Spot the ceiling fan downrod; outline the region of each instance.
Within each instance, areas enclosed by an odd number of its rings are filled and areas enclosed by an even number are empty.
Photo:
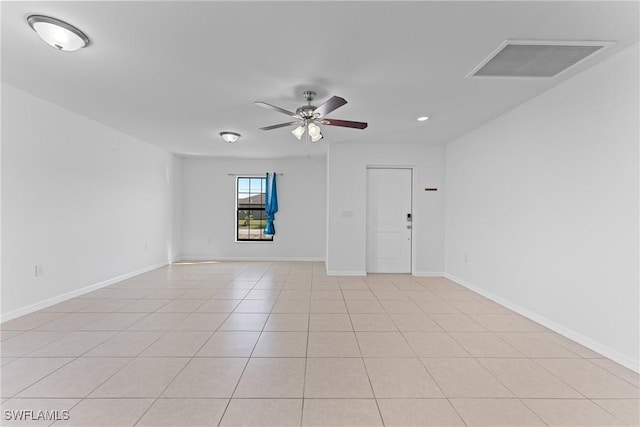
[[[297,108],[296,113],[298,115],[306,121],[315,119],[318,115],[313,113],[317,107],[312,105],[311,106],[311,102],[314,98],[316,94],[314,91],[304,91],[303,95],[305,99],[308,103],[308,105]]]

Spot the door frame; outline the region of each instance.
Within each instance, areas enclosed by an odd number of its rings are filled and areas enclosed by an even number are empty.
[[[411,200],[411,210],[412,218],[411,239],[410,274],[414,276],[415,260],[415,239],[416,235],[415,233],[416,217],[417,219],[414,200],[414,193],[415,165],[407,165],[369,164],[365,164],[365,178],[367,175],[366,171],[369,169],[399,169],[410,170],[411,174],[410,190]],[[365,230],[367,230],[365,234],[365,261],[367,254],[369,241],[368,237],[368,220],[365,218]],[[368,188],[369,184],[368,179],[365,179],[365,207],[367,210],[369,201],[368,196]],[[366,267],[366,261],[365,264],[365,273],[369,274]]]

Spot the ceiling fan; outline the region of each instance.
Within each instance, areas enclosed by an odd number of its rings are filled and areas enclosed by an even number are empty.
[[[336,96],[332,97],[321,105],[317,107],[310,104],[316,94],[314,91],[305,91],[303,95],[308,104],[297,108],[295,113],[267,103],[256,101],[255,104],[259,106],[283,113],[296,119],[295,121],[268,126],[260,128],[262,130],[270,130],[288,126],[298,125],[292,132],[299,141],[306,132],[312,142],[316,142],[323,138],[319,125],[325,125],[345,127],[359,129],[364,129],[369,125],[364,122],[360,122],[326,118],[326,115],[347,103],[346,99]]]

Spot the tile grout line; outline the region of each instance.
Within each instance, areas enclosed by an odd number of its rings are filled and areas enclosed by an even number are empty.
[[[311,304],[313,293],[313,280],[312,278],[311,287],[310,304],[307,319],[307,336],[305,354],[305,365],[303,378],[302,401],[300,417],[300,426],[303,427],[304,416],[304,412],[306,396],[306,379],[309,356],[308,354],[309,346],[309,342],[311,330],[311,313],[312,309]]]
[[[467,423],[453,403],[452,404],[451,399],[447,396],[439,383],[435,379],[432,374],[422,360],[416,353],[418,360],[434,383],[438,388],[443,397],[456,414],[463,424],[468,427]],[[432,319],[436,325],[440,327],[438,323],[433,319]],[[415,351],[411,345],[409,345],[411,349]],[[424,313],[431,318],[428,313]],[[403,338],[405,338],[402,331]],[[418,284],[421,286],[423,284]]]
[[[383,427],[385,426],[385,420],[382,413],[376,394],[375,390],[372,383],[371,377],[368,371],[367,365],[366,365],[358,337],[355,331],[355,328],[351,317],[351,313],[348,312],[349,317],[352,327],[354,330],[354,336],[356,340],[360,354],[362,363],[364,367],[367,378],[377,410]],[[365,283],[369,289],[371,292],[371,290],[365,280]]]
[[[196,355],[219,329],[224,322],[223,320],[218,326],[211,334],[208,339],[204,341],[202,345],[197,350],[174,376],[172,380],[168,382],[166,386],[162,389],[147,408],[133,424],[134,427],[139,423],[160,398],[162,395],[191,362],[195,357]],[[145,348],[141,354],[149,348],[149,347],[157,342],[164,336],[174,329],[169,329],[151,345]],[[183,320],[175,324],[174,327],[179,323]],[[198,307],[199,309],[204,303]],[[199,281],[204,283],[204,280]],[[180,357],[172,357],[175,358],[182,358]],[[175,301],[176,297],[172,300]],[[191,314],[195,313],[194,310]],[[225,319],[229,317],[229,314]]]
[[[567,400],[574,400],[589,401],[597,406],[601,410],[605,413],[610,414],[614,418],[619,419],[618,417],[611,413],[603,407],[597,404],[594,400],[596,398],[587,398],[585,395],[574,388],[568,383],[560,378],[552,372],[548,371],[544,366],[540,365],[541,361],[548,358],[543,357],[539,357],[534,359],[525,355],[522,357],[511,357],[506,359],[517,359],[532,360],[533,362],[544,370],[548,372],[553,376],[557,378],[561,383],[576,391],[583,398],[576,397]],[[309,340],[310,331],[310,327],[311,307],[307,314],[308,325],[307,326],[307,344],[305,356],[305,368],[303,380],[303,385],[302,414],[304,414],[304,399],[305,401],[304,393],[304,389],[306,386],[306,374],[308,358]],[[269,317],[272,315],[273,307],[272,307],[259,335],[254,345],[250,355],[245,365],[242,373],[241,373],[233,393],[235,392],[244,373],[246,368],[254,353],[260,338],[264,336],[263,333],[265,332],[266,326],[268,322]],[[591,358],[585,357],[578,355],[577,354],[575,360],[583,360],[588,362],[592,365],[594,365],[604,372],[627,383],[630,383],[626,379],[615,373],[596,364]],[[73,361],[84,357],[85,354],[89,352],[94,348],[100,345],[115,336],[117,336],[121,333],[126,331],[124,329],[119,331],[115,331],[116,333],[102,342],[95,345],[90,349],[85,351],[82,355],[76,357],[72,357],[69,363],[73,363]],[[194,357],[219,329],[222,324],[233,312],[227,313],[225,318],[211,334],[207,340],[201,345],[199,351],[198,349],[190,359],[190,361],[196,358]],[[358,346],[360,353],[360,358],[364,363],[364,358],[361,350],[359,341],[357,339],[357,335],[354,327],[352,318],[351,314],[347,309],[347,314],[348,314],[352,329],[352,332],[356,338],[356,342]],[[369,376],[368,370],[366,370],[366,363],[365,368],[369,382],[371,388],[374,395],[374,399],[376,399],[376,403],[378,408],[378,411],[384,425],[384,420],[381,413],[380,405],[378,405],[378,399],[375,395],[375,391],[372,386],[371,379]],[[408,297],[409,297],[409,301],[413,301],[415,303],[412,298],[407,295],[405,291],[405,286],[404,282],[392,282],[393,286],[402,292]],[[51,342],[46,344],[38,348],[43,348],[49,345],[55,344],[55,342],[60,340],[67,336],[76,332],[94,332],[92,331],[86,331],[74,330]],[[169,332],[170,332],[174,329],[167,329],[169,330],[164,330],[162,334],[152,343],[147,346],[140,354],[141,354],[163,337]],[[535,415],[538,416],[536,412],[523,402],[523,398],[520,398],[516,396],[508,399],[512,400],[516,400],[520,402],[525,407]],[[122,368],[112,375],[109,379],[105,380],[105,382],[109,381],[111,378],[123,369],[125,369],[134,360],[139,356],[135,356],[125,364]],[[143,414],[141,418],[138,419],[137,423],[139,423],[142,418],[158,400],[162,399],[159,395],[151,404],[146,410]],[[446,333],[451,339],[461,345],[460,342],[451,334],[457,331],[440,331]],[[233,283],[232,279],[227,285],[221,288],[217,288],[217,292],[223,289],[236,289],[230,287]],[[495,377],[492,372],[488,372],[497,382],[503,386],[508,390],[510,389],[505,386],[502,382]],[[36,349],[29,353],[25,356],[19,357],[15,360],[25,359],[29,359],[28,355],[39,350]],[[455,412],[460,416],[456,409],[453,405],[451,401],[454,398],[446,398],[450,406],[452,406]],[[232,396],[227,403],[225,410],[220,418],[220,422],[221,422],[233,396]],[[54,371],[37,381],[36,383],[42,380],[67,365],[63,365],[55,371]],[[404,333],[408,331],[403,331],[398,328],[398,331],[405,341],[407,341]],[[85,397],[86,398],[79,398],[78,402],[73,406],[74,408],[79,404],[89,398]],[[427,288],[422,284],[418,282],[418,283],[426,292],[432,292]],[[483,359],[505,359],[501,357],[488,357],[486,358],[480,358]],[[234,274],[234,278],[238,278],[242,273],[238,273],[237,270]],[[490,333],[497,337],[496,333],[492,330],[484,331],[485,332]],[[539,398],[532,398],[529,400],[550,399],[545,397]],[[342,291],[343,302],[347,303],[346,302],[342,288],[340,288],[341,293]],[[194,282],[199,282],[201,283],[207,280],[205,279],[201,279],[199,280],[194,280]],[[169,382],[169,386],[180,373],[182,370]],[[251,290],[255,288],[260,279],[258,279],[251,289]],[[375,293],[374,294],[376,299],[381,305],[381,301]],[[418,307],[429,317],[429,313],[424,312],[424,309],[420,306]],[[313,279],[311,282],[311,293],[313,293]],[[379,289],[380,284],[376,282],[375,285],[376,289]],[[212,300],[215,294],[205,300],[205,301]],[[389,316],[387,309],[383,306],[386,315]],[[472,355],[471,354],[471,359],[475,360],[479,359]],[[249,270],[249,267],[243,267],[243,271]],[[438,294],[438,298],[445,302],[445,300]],[[559,343],[555,343],[560,346],[565,348],[567,347]],[[242,302],[246,300],[247,294],[241,300]],[[480,364],[484,370],[488,370],[484,365]],[[103,300],[107,301],[115,298],[106,298]],[[440,388],[440,386],[434,379],[434,383]],[[133,399],[147,399],[140,397],[136,397]],[[23,331],[13,337],[18,336],[26,331]],[[37,400],[40,398],[24,398],[29,399]],[[409,346],[415,354],[415,351],[411,345]],[[371,288],[368,287],[369,285],[364,281],[368,288],[371,292]],[[279,295],[284,288],[283,286],[280,290]],[[174,298],[173,301],[179,300],[179,298]],[[425,368],[431,377],[432,374]],[[104,384],[104,382],[97,386],[100,387]],[[106,398],[109,399],[119,399],[116,397],[112,398]],[[457,294],[452,296],[453,297],[458,298]],[[110,315],[110,313],[106,313],[105,317]],[[94,393],[95,389],[89,393],[89,394]],[[466,312],[462,311],[463,314],[468,315]],[[267,273],[263,273],[261,277],[265,277],[263,276]],[[551,398],[553,400],[563,400],[561,399],[555,399]],[[97,318],[94,322],[100,321]],[[630,384],[636,388],[635,384]],[[189,316],[190,315],[195,312],[190,312]],[[483,399],[477,398],[473,398],[476,399],[481,400]],[[419,360],[422,360],[422,358],[418,357]],[[144,299],[145,298],[140,298],[137,300]],[[466,357],[462,359],[470,359]],[[437,326],[438,323],[434,320]],[[298,289],[295,287],[291,289]],[[568,351],[572,351],[571,350],[567,348]],[[213,276],[212,274],[207,276]],[[137,289],[136,287],[131,289]],[[446,302],[450,302],[447,299]],[[186,366],[190,362],[187,362]],[[289,273],[291,270],[290,266]],[[605,399],[610,399],[608,398],[602,398]],[[183,292],[188,292],[187,290]],[[117,311],[113,313],[118,313]],[[573,358],[569,360],[574,360]],[[156,292],[152,291],[151,293]],[[254,280],[253,278],[250,280]],[[458,301],[457,299],[454,301]],[[465,349],[467,352],[469,351]],[[397,285],[400,284],[400,286]],[[146,314],[149,315],[149,313]]]
[[[568,400],[587,400],[615,418],[624,424],[625,422],[605,408],[600,405],[594,400],[599,398],[593,398],[586,395],[561,378],[553,372],[549,370],[538,362],[539,359],[547,359],[545,358],[527,358],[564,384],[575,391],[583,397],[581,398],[568,398]],[[556,359],[559,360],[581,360],[586,362],[591,363],[589,359],[581,357],[574,359]],[[542,417],[524,402],[521,402],[524,404],[540,418]],[[559,400],[559,398],[538,398],[540,399],[555,400]],[[605,371],[607,371],[602,368],[599,368]],[[638,399],[637,398],[630,398],[632,399]],[[548,359],[554,359],[553,357]]]
[[[438,388],[443,397],[459,418],[465,426],[469,426],[465,420],[451,401],[451,399],[447,396],[439,383],[437,382],[428,368],[423,362],[421,357],[416,354],[418,360],[434,383]],[[440,327],[434,319],[432,319],[436,325]],[[410,348],[415,351],[409,343]],[[406,340],[403,333],[401,332],[403,334],[403,338]],[[428,313],[424,313],[428,315]]]
[[[225,407],[220,417],[220,419],[217,425],[220,426],[222,423],[230,405],[244,374],[245,373],[252,356],[259,342],[265,327],[271,314],[273,311],[273,307],[272,307],[267,317],[257,338],[242,370],[242,371],[238,377],[237,381]],[[263,276],[264,278],[264,274],[260,276],[260,279],[256,280],[256,285],[252,286],[252,291]],[[241,301],[245,301],[246,296]],[[240,303],[235,307],[237,308],[241,303]],[[281,291],[277,294],[280,295]]]
[[[626,378],[601,366],[600,366],[596,363],[593,362],[594,359],[590,358],[586,358],[582,357],[581,359],[586,361],[593,365],[622,380],[640,390],[640,386],[633,383]],[[634,374],[637,375],[639,380],[640,380],[640,374],[636,373]],[[606,360],[610,360],[611,359],[603,358]]]

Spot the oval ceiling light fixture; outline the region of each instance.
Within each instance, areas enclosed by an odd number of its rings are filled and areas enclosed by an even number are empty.
[[[422,117],[418,117],[417,120],[422,122],[427,120],[430,118],[427,116],[420,116]]]
[[[87,35],[77,28],[63,21],[51,17],[40,15],[32,15],[27,18],[27,21],[30,26],[44,42],[60,51],[76,51],[82,48],[89,46],[91,42]]]
[[[230,143],[234,143],[239,139],[241,135],[239,133],[227,131],[223,131],[225,132],[220,132],[220,135],[225,142]]]

